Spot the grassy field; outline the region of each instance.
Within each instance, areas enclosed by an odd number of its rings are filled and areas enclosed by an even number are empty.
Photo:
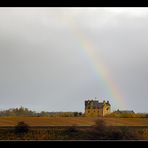
[[[118,126],[148,126],[148,118],[105,118],[105,121],[107,125]]]
[[[111,139],[128,140],[126,139],[131,140],[135,139],[140,140],[148,140],[148,118],[103,118],[106,124],[101,120],[97,124],[97,126],[91,126],[95,124],[95,121],[99,118],[77,117],[0,117],[0,140],[88,140],[105,139],[113,140]],[[24,133],[20,132],[22,131],[17,132],[16,127],[14,127],[19,121],[23,121],[29,125],[30,127],[28,131]],[[90,126],[92,127],[83,127],[85,126]],[[111,126],[105,126],[107,125],[113,125]],[[48,126],[50,127],[45,127]],[[73,127],[68,127],[71,126]]]
[[[93,125],[95,122],[96,118],[92,118],[76,117],[0,117],[0,126],[15,126],[19,121],[23,121],[29,125],[32,126],[66,126],[75,125],[79,126],[83,125],[81,126],[89,125]]]
[[[28,125],[33,126],[69,126],[73,125],[78,126],[87,126],[94,125],[97,118],[79,117],[0,117],[0,126],[14,126],[18,123],[16,122],[22,121],[26,122]],[[102,118],[104,119],[106,124],[108,125],[117,126],[148,126],[148,118]]]

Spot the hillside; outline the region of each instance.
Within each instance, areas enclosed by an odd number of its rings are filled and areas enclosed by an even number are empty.
[[[15,126],[19,121],[23,121],[30,125],[31,126],[69,126],[73,125],[80,126],[89,126],[94,125],[97,118],[79,117],[0,117],[0,126]],[[118,126],[148,126],[148,118],[104,118],[105,121],[107,125]]]

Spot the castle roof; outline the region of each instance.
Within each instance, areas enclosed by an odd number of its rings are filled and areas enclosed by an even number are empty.
[[[101,108],[105,105],[103,103],[98,103],[98,108]]]

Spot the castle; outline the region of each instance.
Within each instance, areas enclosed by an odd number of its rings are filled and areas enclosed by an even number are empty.
[[[102,117],[106,115],[111,113],[111,106],[108,100],[106,103],[106,101],[100,102],[96,100],[86,100],[85,103],[85,116],[96,117],[100,117],[98,116]]]

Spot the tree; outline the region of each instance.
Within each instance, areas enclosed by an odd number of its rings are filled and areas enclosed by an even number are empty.
[[[19,121],[15,127],[15,133],[22,134],[29,132],[30,127],[28,127],[30,126],[23,121],[20,121],[20,123]]]

